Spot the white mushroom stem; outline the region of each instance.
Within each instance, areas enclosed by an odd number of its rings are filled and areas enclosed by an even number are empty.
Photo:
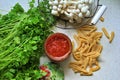
[[[92,4],[93,2],[93,0],[89,0],[89,4]]]
[[[84,6],[82,4],[78,4],[78,9],[80,9]]]
[[[70,4],[68,5],[73,4],[75,5],[79,3],[79,1],[68,1],[67,4]]]
[[[53,6],[53,10],[57,10],[57,6]]]
[[[89,3],[89,0],[83,0],[86,2],[84,3]]]
[[[66,4],[63,4],[63,9],[64,9],[68,6]]]
[[[76,9],[76,6],[74,5],[70,6],[68,6],[68,9]]]
[[[88,11],[89,7],[89,6],[87,5],[85,6]]]
[[[72,18],[73,16],[73,14],[71,12],[70,14],[65,11],[64,13],[67,17]]]
[[[81,10],[82,13],[86,13],[88,11],[87,7],[82,7]]]
[[[78,9],[75,10],[77,14],[78,13],[81,11]]]
[[[61,9],[61,8],[57,8],[57,9],[60,13]]]
[[[70,13],[72,13],[76,14],[80,12],[80,10],[78,9],[67,9],[66,11]]]
[[[54,10],[52,10],[51,14],[56,15],[54,16],[59,16],[58,11]]]
[[[82,3],[86,2],[84,1],[86,0],[81,0]]]
[[[83,17],[83,14],[81,12],[77,15],[81,18]]]
[[[60,4],[59,3],[58,8],[62,8],[62,5]]]
[[[65,11],[72,13],[73,13],[73,9],[68,9]]]
[[[49,1],[49,4],[52,5],[54,3],[51,1]]]
[[[70,23],[74,23],[73,19],[69,19],[69,21]]]
[[[58,0],[54,0],[56,1],[53,1],[54,5],[58,5]]]
[[[91,16],[90,15],[90,11],[87,11],[85,15],[87,17]]]
[[[64,1],[62,0],[58,3],[62,4],[60,5],[64,4]]]
[[[60,13],[62,14],[66,11],[63,10],[62,9]]]

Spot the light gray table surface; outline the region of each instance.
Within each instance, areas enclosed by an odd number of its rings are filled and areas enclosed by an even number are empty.
[[[65,80],[120,80],[120,49],[120,0],[100,0],[100,3],[106,5],[107,7],[107,9],[103,16],[105,19],[104,23],[99,21],[96,25],[98,29],[98,31],[102,31],[101,30],[102,27],[106,27],[106,28],[110,34],[111,31],[114,31],[115,33],[115,37],[112,43],[110,44],[108,40],[104,35],[101,40],[101,44],[103,45],[103,50],[100,57],[100,64],[101,68],[100,70],[93,73],[93,76],[80,76],[80,74],[79,73],[75,74],[68,66],[69,62],[74,60],[73,59],[71,55],[67,60],[64,60],[66,61],[60,63],[62,68],[64,69],[65,76]],[[0,13],[4,14],[8,12],[6,11],[9,11],[16,2],[19,2],[24,8],[26,11],[28,8],[28,0],[0,0],[0,6]],[[70,37],[71,39],[72,41],[73,39],[72,35],[75,33],[75,30],[65,30],[57,28],[55,28],[54,32],[60,32],[64,33]],[[46,56],[42,58],[41,63],[43,63],[49,60],[47,58]],[[1,11],[1,10],[5,10],[3,11]]]

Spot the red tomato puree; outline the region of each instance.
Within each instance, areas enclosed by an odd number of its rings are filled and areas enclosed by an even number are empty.
[[[70,47],[68,40],[64,37],[61,35],[58,36],[56,35],[52,36],[47,42],[46,49],[49,54],[55,57],[59,57],[65,55],[69,50],[69,45]]]

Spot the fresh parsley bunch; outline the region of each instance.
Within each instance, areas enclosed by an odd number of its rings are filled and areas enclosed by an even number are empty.
[[[4,15],[0,15],[0,80],[36,80],[43,76],[44,75],[46,75],[46,73],[39,70],[39,60],[40,56],[44,53],[44,47],[43,47],[45,39],[46,39],[48,35],[52,33],[51,28],[52,28],[54,23],[55,23],[55,18],[50,14],[49,3],[48,5],[48,0],[41,1],[37,7],[34,6],[34,0],[30,1],[32,2],[29,2],[30,8],[26,13],[19,3],[18,3],[13,7],[9,13]]]

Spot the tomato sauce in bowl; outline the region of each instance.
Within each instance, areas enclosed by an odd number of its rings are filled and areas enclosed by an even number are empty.
[[[71,41],[70,40],[65,34],[61,33],[55,33],[51,35],[46,39],[44,47],[45,49],[45,51],[47,55],[51,60],[56,61],[61,61],[67,58],[71,52],[72,48]]]

